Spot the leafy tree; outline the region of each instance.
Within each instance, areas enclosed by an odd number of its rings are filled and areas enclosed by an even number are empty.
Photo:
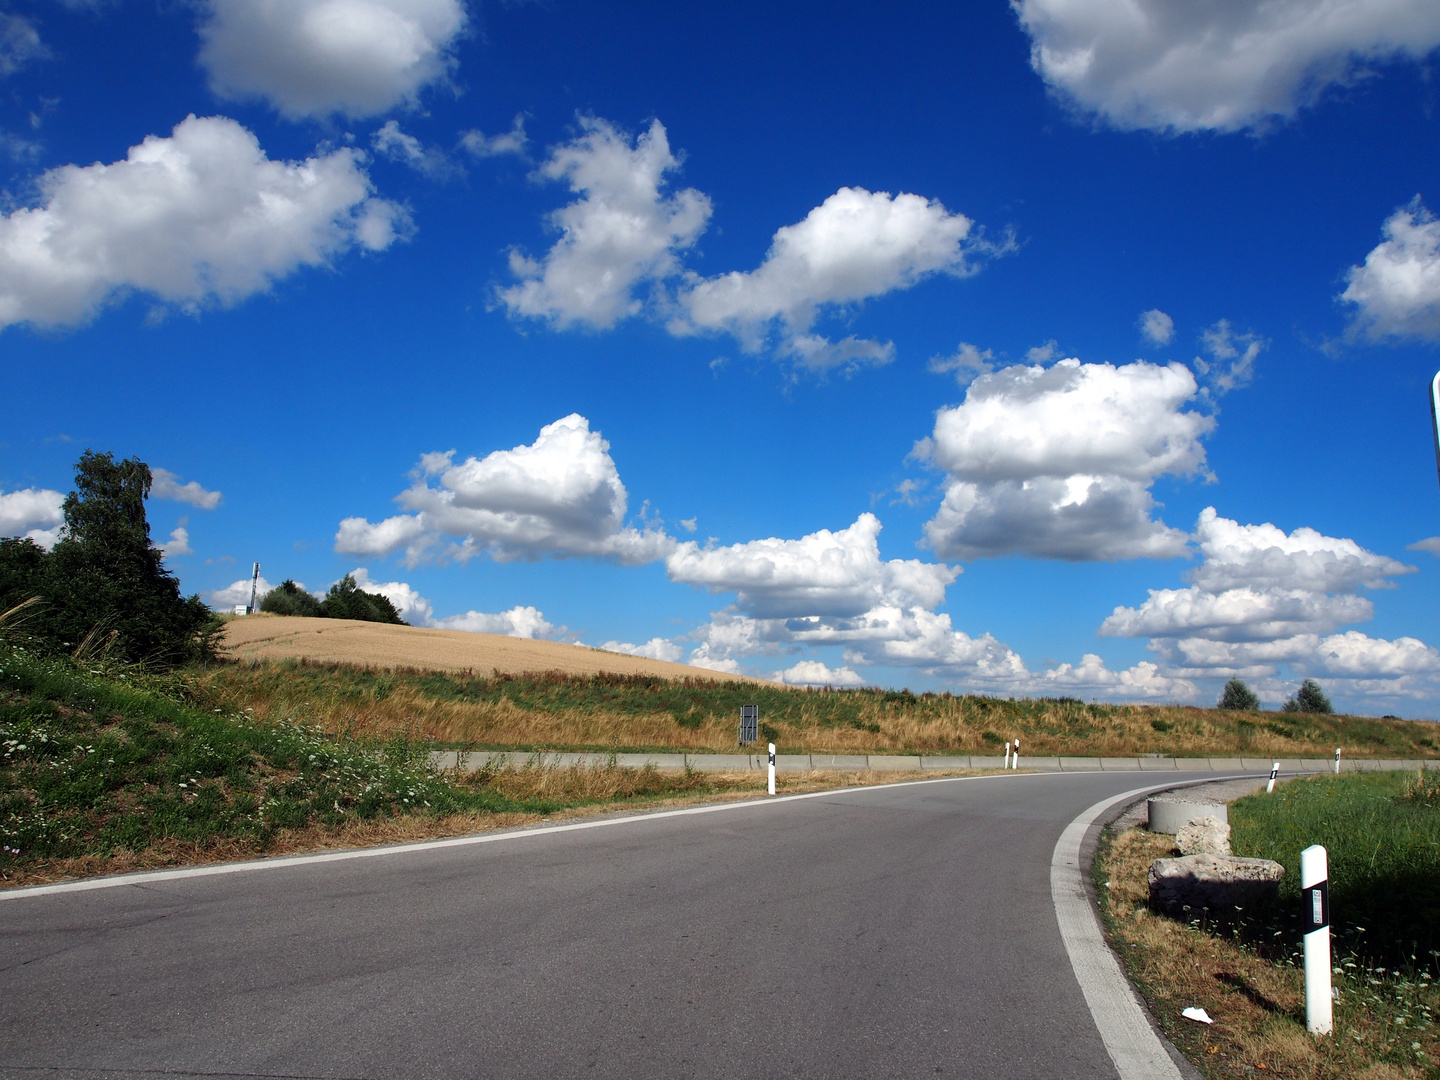
[[[1330,701],[1316,681],[1307,678],[1302,683],[1295,695],[1284,703],[1283,711],[1297,713],[1331,714],[1334,710]]]
[[[323,614],[321,602],[291,579],[287,579],[266,595],[260,606],[261,611],[280,615],[321,617]]]
[[[322,614],[327,617],[406,625],[390,600],[382,595],[365,592],[359,588],[352,575],[348,574],[330,588],[325,599],[320,605]]]
[[[1233,676],[1226,684],[1221,697],[1217,705],[1218,709],[1227,710],[1253,711],[1258,709],[1260,705],[1259,699],[1243,680]]]
[[[62,537],[49,554],[27,541],[9,540],[0,545],[0,597],[23,599],[23,592],[42,598],[42,609],[27,625],[34,636],[53,649],[104,650],[119,659],[167,666],[213,655],[221,624],[198,596],[182,597],[177,579],[163,568],[163,553],[151,545],[144,504],[152,483],[149,466],[134,457],[117,463],[110,454],[87,450],[76,464],[75,489],[65,498]]]

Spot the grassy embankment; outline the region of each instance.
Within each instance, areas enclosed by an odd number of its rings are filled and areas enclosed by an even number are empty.
[[[1226,1077],[1244,1073],[1312,1078],[1440,1078],[1440,855],[1440,784],[1433,775],[1384,773],[1303,779],[1236,802],[1229,811],[1236,854],[1280,860],[1287,868],[1276,905],[1270,910],[1243,912],[1219,926],[1198,915],[1187,923],[1149,911],[1146,872],[1151,860],[1172,854],[1173,838],[1134,829],[1105,841],[1096,865],[1097,885],[1112,940],[1166,1031],[1207,1076]],[[1299,851],[1314,842],[1326,846],[1329,862],[1336,1000],[1334,1035],[1319,1040],[1305,1031],[1298,883]],[[1181,1018],[1182,1008],[1200,1006],[1216,1021],[1209,1027]]]
[[[290,661],[221,666],[195,680],[195,692],[228,708],[272,720],[296,719],[333,732],[384,738],[400,732],[449,747],[500,750],[734,751],[739,705],[758,703],[765,734],[784,752],[874,752],[1001,754],[1004,742],[1018,736],[1026,755],[1125,755],[1330,757],[1338,745],[1351,757],[1420,758],[1440,755],[1440,724],[1356,717],[1234,712],[1176,706],[1087,704],[1073,699],[1008,700],[981,696],[862,690],[808,690],[697,679],[676,682],[644,676],[495,675],[490,677],[372,669]]]
[[[44,659],[0,645],[0,885],[21,885],[84,875],[468,833],[612,807],[745,797],[763,790],[764,776],[617,768],[526,768],[481,772],[461,777],[437,775],[421,765],[427,746],[401,730],[328,732],[305,716],[257,717],[245,708],[230,708],[209,693],[205,682],[185,673],[160,676],[64,660]],[[855,774],[781,776],[782,791],[797,792],[854,783]]]

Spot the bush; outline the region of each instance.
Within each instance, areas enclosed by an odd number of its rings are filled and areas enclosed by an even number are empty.
[[[1305,679],[1294,697],[1284,702],[1283,711],[1293,713],[1332,714],[1334,710],[1330,701],[1317,682],[1312,679]]]
[[[278,615],[319,617],[323,616],[322,603],[292,580],[287,579],[267,594],[259,607],[261,611]]]
[[[320,613],[326,617],[406,625],[397,610],[388,598],[361,590],[352,575],[348,574],[329,589],[325,600],[320,603]]]
[[[1221,697],[1217,705],[1218,709],[1227,710],[1252,711],[1258,710],[1260,705],[1259,699],[1243,680],[1236,678],[1232,678],[1226,683]]]

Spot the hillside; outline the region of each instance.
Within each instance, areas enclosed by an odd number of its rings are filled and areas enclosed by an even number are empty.
[[[469,671],[483,676],[495,671],[512,674],[553,671],[582,676],[605,672],[672,679],[699,678],[721,681],[757,681],[722,672],[575,645],[486,634],[346,620],[258,614],[228,620],[222,649],[230,659],[292,659],[390,669],[407,668],[447,672]]]

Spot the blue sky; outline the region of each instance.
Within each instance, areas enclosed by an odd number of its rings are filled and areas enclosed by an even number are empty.
[[[1291,0],[1198,7],[1180,0],[1023,0],[1013,5],[479,3],[463,0],[5,0],[0,5],[0,351],[8,419],[0,438],[0,532],[50,542],[82,448],[139,456],[161,472],[149,506],[153,532],[184,587],[224,606],[255,559],[271,584],[290,577],[319,592],[348,571],[397,602],[414,623],[569,640],[801,682],[1207,704],[1238,673],[1273,706],[1309,676],[1355,712],[1440,715],[1440,492],[1426,395],[1440,337],[1440,123],[1434,74],[1440,10],[1424,0]]]

